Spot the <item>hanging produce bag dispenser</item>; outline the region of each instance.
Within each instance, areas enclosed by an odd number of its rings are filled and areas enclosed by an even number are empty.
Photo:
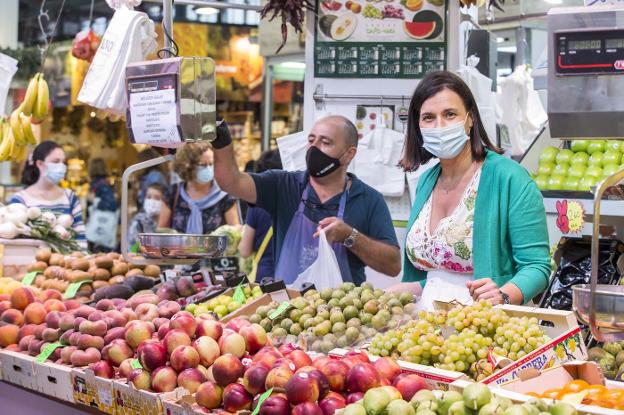
[[[175,57],[166,59],[133,63],[126,67],[126,83],[128,99],[127,126],[131,142],[138,144],[146,144],[157,147],[176,148],[187,142],[204,141],[213,141],[216,137],[216,101],[215,64],[212,59],[204,57]]]

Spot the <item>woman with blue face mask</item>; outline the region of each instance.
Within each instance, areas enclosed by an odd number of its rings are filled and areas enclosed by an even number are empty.
[[[209,143],[188,143],[177,151],[174,163],[174,169],[183,181],[172,189],[171,204],[171,223],[170,227],[181,233],[198,234],[208,234],[223,225],[240,225],[240,218],[236,199],[221,190],[218,184],[214,179],[214,156]]]
[[[66,214],[73,216],[74,220],[72,227],[76,234],[76,238],[82,248],[86,249],[85,226],[83,220],[82,206],[79,199],[73,191],[60,187],[60,182],[64,179],[67,169],[64,150],[54,141],[43,141],[37,145],[27,161],[22,174],[21,183],[27,187],[11,197],[8,203],[21,203],[29,207],[38,207],[43,211],[47,210],[52,211],[57,215]]]
[[[403,291],[407,289],[421,296],[420,308],[431,310],[433,300],[449,301],[456,300],[464,304],[484,300],[497,304],[524,304],[547,288],[550,270],[550,261],[546,217],[541,193],[525,169],[515,162],[501,155],[501,151],[490,140],[481,121],[476,102],[468,86],[455,74],[443,71],[429,74],[418,84],[410,104],[407,136],[401,167],[406,171],[415,171],[434,158],[440,162],[420,175],[407,232],[404,259],[403,283],[391,289]]]

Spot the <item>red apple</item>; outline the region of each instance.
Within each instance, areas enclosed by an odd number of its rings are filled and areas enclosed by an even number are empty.
[[[250,324],[252,325],[247,325],[240,328],[239,333],[244,339],[247,351],[252,354],[256,352],[266,345],[268,340],[267,334],[263,327],[258,324]]]
[[[278,350],[282,355],[287,356],[292,352],[295,350],[301,350],[297,344],[293,343],[286,343],[279,346]]]
[[[154,332],[154,327],[153,323],[145,321],[138,320],[134,320],[127,323],[126,328],[125,338],[128,344],[134,349],[136,349],[142,341],[147,340],[151,338]]]
[[[294,363],[296,370],[297,370],[305,366],[311,366],[312,362],[311,358],[303,350],[297,349],[289,353],[288,358]]]
[[[194,368],[198,366],[200,362],[200,358],[198,352],[191,346],[182,345],[175,348],[171,354],[170,359],[170,363],[172,368],[179,372],[189,368]]]
[[[288,401],[285,397],[281,396],[272,395],[266,399],[259,410],[258,415],[291,415],[291,410],[290,405]]]
[[[195,334],[197,327],[197,323],[194,317],[189,312],[180,311],[172,317],[169,325],[170,329],[181,329],[185,331],[188,335],[191,339]]]
[[[401,373],[401,368],[396,362],[396,361],[389,357],[382,357],[375,361],[374,365],[378,372],[381,378],[384,378],[391,382]]]
[[[347,405],[350,404],[354,403],[363,399],[364,395],[364,393],[362,392],[356,392],[348,395],[346,401]]]
[[[319,386],[317,381],[308,372],[299,372],[291,376],[286,385],[286,392],[288,399],[291,404],[296,405],[305,402],[316,402],[319,397]]]
[[[254,355],[253,359],[253,363],[262,362],[266,363],[267,367],[272,367],[275,362],[284,356],[273,347],[268,346],[261,349]]]
[[[102,358],[110,363],[114,366],[120,366],[122,362],[134,356],[134,352],[133,351],[125,340],[120,339],[113,340],[107,345],[102,349]]]
[[[151,381],[153,390],[160,393],[173,391],[177,386],[177,374],[173,368],[166,366],[161,366],[152,372]]]
[[[137,349],[137,357],[143,368],[151,372],[160,367],[165,365],[167,361],[167,351],[164,345],[157,340],[150,339],[142,342]]]
[[[114,371],[112,366],[106,361],[102,360],[92,364],[88,366],[93,371],[95,375],[103,378],[112,379],[114,376]]]
[[[324,415],[322,409],[315,403],[308,402],[304,402],[294,407],[292,411],[292,415]]]
[[[159,327],[157,332],[158,334],[158,339],[162,341],[168,333],[170,330],[169,321],[165,323],[164,323]]]
[[[347,377],[347,389],[351,392],[365,392],[372,388],[380,386],[380,378],[374,366],[369,363],[360,363],[355,365],[351,368]]]
[[[215,409],[220,407],[222,402],[223,390],[220,386],[212,382],[208,381],[201,384],[198,388],[195,394],[195,398],[197,403],[201,406],[208,409]]]
[[[408,374],[396,378],[393,386],[398,389],[402,396],[404,400],[409,401],[419,390],[428,388],[424,380],[419,376],[415,374]]]
[[[368,356],[365,352],[361,351],[351,350],[345,354],[344,358],[354,357],[358,359],[363,363],[370,363],[370,360]]]
[[[195,393],[198,388],[201,384],[207,380],[202,372],[196,368],[189,368],[184,370],[178,375],[177,382],[178,385],[188,390],[191,394]]]
[[[217,342],[223,333],[223,325],[217,321],[204,319],[201,319],[197,326],[196,333],[196,337],[206,336],[210,337]]]
[[[275,368],[271,369],[267,375],[265,386],[267,390],[271,388],[285,388],[289,380],[293,375],[293,371],[287,367],[282,365]]]
[[[341,361],[337,360],[330,360],[323,366],[319,369],[327,378],[329,382],[330,389],[334,391],[345,391],[347,386],[347,377],[349,373],[349,368],[346,364]]]
[[[132,383],[135,388],[141,390],[150,390],[151,386],[151,378],[149,372],[139,368],[140,369],[134,369],[130,372],[128,376],[128,380]]]
[[[237,383],[233,383],[224,388],[223,394],[223,407],[226,411],[231,412],[235,412],[243,410],[250,409],[253,398],[245,389],[243,386]]]
[[[119,370],[121,377],[123,377],[128,378],[130,373],[130,372],[135,369],[132,367],[132,363],[133,359],[129,358],[125,360],[119,365]]]
[[[319,370],[329,362],[329,361],[334,360],[326,356],[319,356],[313,360],[313,366]]]
[[[164,336],[163,343],[169,355],[173,352],[173,350],[179,346],[191,346],[191,339],[187,333],[183,330],[179,329],[174,329],[168,331],[166,335]]]
[[[244,367],[238,358],[231,354],[225,354],[216,359],[211,368],[214,379],[217,384],[224,387],[237,381],[244,373]]]
[[[316,380],[319,388],[319,399],[324,399],[330,390],[329,382],[326,376],[320,371],[316,369],[314,369],[307,372],[310,376]]]
[[[244,338],[239,334],[234,332],[223,336],[219,339],[218,343],[222,354],[230,353],[234,355],[239,358],[242,358],[245,354],[246,350],[246,346]]]
[[[251,324],[247,319],[240,317],[236,317],[230,321],[226,324],[226,328],[234,331],[238,333],[239,333],[241,328],[247,326],[251,325]]]
[[[221,355],[219,346],[217,342],[212,338],[207,336],[200,336],[193,342],[193,346],[198,353],[200,360],[200,364],[208,367],[213,364],[216,359]]]
[[[257,364],[253,364],[245,371],[243,379],[243,384],[245,388],[250,394],[254,396],[258,395],[262,393],[266,390],[265,387],[266,380],[269,370],[263,363],[259,363]]]
[[[325,415],[333,415],[337,410],[346,407],[346,402],[344,398],[340,397],[340,399],[336,397],[332,396],[333,397],[327,397],[319,402],[319,406],[322,410]]]

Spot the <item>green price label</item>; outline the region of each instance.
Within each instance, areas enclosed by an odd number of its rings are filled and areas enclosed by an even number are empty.
[[[134,369],[144,369],[138,360],[139,359],[132,359],[130,362],[131,367]]]
[[[259,398],[256,406],[254,410],[251,415],[257,415],[259,412],[264,402],[271,394],[274,388],[270,388],[270,389],[263,393]]]
[[[233,295],[233,300],[239,302],[240,304],[244,304],[246,300],[246,298],[241,285],[240,283],[236,288]]]
[[[31,272],[28,272],[24,277],[22,281],[22,284],[28,286],[32,285],[32,284],[35,279],[37,275],[41,273],[40,271],[35,271]]]
[[[52,343],[45,345],[38,356],[37,355],[36,361],[40,363],[42,363],[53,353],[56,348],[61,347],[63,347],[61,343],[55,342],[57,343]]]
[[[278,317],[285,311],[290,307],[290,303],[288,301],[284,301],[279,305],[277,309],[270,314],[269,317],[272,320]]]
[[[69,299],[75,297],[81,285],[85,283],[89,283],[93,281],[89,280],[85,280],[83,281],[77,282],[70,284],[69,285],[63,295],[64,300],[65,299]]]

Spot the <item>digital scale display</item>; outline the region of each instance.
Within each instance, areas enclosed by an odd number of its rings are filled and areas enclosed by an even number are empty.
[[[557,75],[617,74],[624,74],[624,29],[599,29],[588,31],[568,31],[555,33],[555,71]]]

